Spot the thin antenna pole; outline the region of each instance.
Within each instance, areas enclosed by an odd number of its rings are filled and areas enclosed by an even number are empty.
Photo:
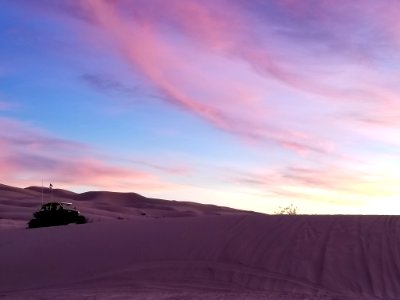
[[[43,177],[42,179],[42,183],[41,196],[41,203],[43,206]]]

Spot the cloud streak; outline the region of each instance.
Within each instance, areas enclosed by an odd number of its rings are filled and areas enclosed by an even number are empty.
[[[2,171],[0,181],[4,182],[30,185],[38,183],[42,178],[46,178],[60,185],[71,187],[91,187],[130,191],[135,190],[165,190],[173,188],[173,184],[163,182],[160,178],[150,173],[105,162],[92,148],[85,144],[54,137],[47,133],[24,123],[0,117],[0,126],[2,130],[0,134],[0,167]]]
[[[149,16],[150,6],[145,4],[139,17],[127,19],[116,7],[104,1],[88,1],[99,23],[117,43],[127,61],[148,80],[152,83],[170,104],[179,107],[196,115],[217,128],[244,138],[275,143],[280,146],[298,152],[326,152],[327,142],[310,134],[298,134],[281,126],[268,124],[267,119],[273,117],[275,122],[274,107],[265,102],[268,97],[268,82],[253,72],[249,71],[243,63],[232,61],[229,57],[231,52],[241,52],[248,41],[232,35],[230,26],[238,26],[238,32],[244,37],[248,33],[242,31],[241,19],[238,15],[237,21],[231,25],[231,20],[236,12],[231,16],[220,15],[223,7],[217,7],[213,15],[211,8],[193,1],[181,2],[172,0],[167,6],[160,2],[155,11],[156,17],[165,18],[172,15],[173,20],[165,20],[183,28],[187,35],[201,42],[201,44],[189,43],[163,33],[157,27],[158,23]],[[269,66],[268,72],[277,77],[282,77],[274,66]],[[133,11],[138,3],[134,2],[128,11]],[[245,56],[257,56],[257,53],[244,53]],[[204,43],[209,51],[201,51]],[[155,8],[157,3],[152,3],[150,8]],[[227,58],[221,58],[220,53],[224,54]]]
[[[379,197],[382,201],[383,199],[396,196],[400,191],[398,183],[400,182],[400,177],[398,173],[392,165],[387,161],[399,158],[398,155],[387,155],[372,163],[360,161],[351,164],[342,160],[328,166],[312,166],[302,165],[283,167],[265,171],[260,170],[248,171],[232,170],[226,175],[227,180],[231,181],[240,186],[252,186],[260,190],[261,193],[268,194],[272,194],[280,198],[285,198],[289,197],[294,199],[313,200],[319,201],[324,200],[336,203],[351,203],[358,202],[365,205],[369,200]]]
[[[16,106],[16,105],[8,101],[0,100],[0,112],[3,111],[10,111],[15,110]]]
[[[110,39],[115,41],[126,62],[153,85],[167,102],[199,117],[220,130],[248,139],[273,143],[297,153],[330,153],[334,146],[328,137],[309,127],[300,129],[298,125],[305,121],[305,114],[293,115],[292,107],[313,106],[323,112],[325,104],[348,115],[356,111],[365,115],[357,121],[380,120],[395,119],[390,112],[398,106],[397,93],[390,92],[389,87],[375,81],[379,75],[375,70],[372,61],[377,57],[363,51],[380,36],[383,45],[392,41],[391,29],[384,27],[386,35],[378,34],[384,23],[381,14],[368,23],[374,6],[366,8],[361,5],[351,4],[340,7],[327,2],[312,6],[309,2],[300,5],[290,1],[265,3],[256,1],[246,6],[243,1],[168,1],[159,1],[109,2],[101,0],[85,2],[86,13],[92,12],[92,20],[103,28]],[[358,10],[361,14],[353,20],[350,11]],[[383,51],[381,46],[375,45],[377,54]],[[354,40],[359,40],[362,45],[354,47]],[[266,12],[257,18],[256,10]],[[283,102],[277,94],[286,94]],[[349,36],[346,32],[350,29],[355,29]],[[365,30],[359,29],[362,24],[367,26]],[[355,59],[355,57],[368,57],[365,59]],[[278,14],[280,18],[274,18],[274,14]],[[312,38],[306,35],[313,33]]]
[[[131,96],[137,93],[137,89],[129,86],[109,76],[102,74],[93,74],[85,73],[80,76],[81,80],[91,87],[102,92],[106,92],[110,91],[115,92],[119,94],[125,95],[129,95]]]

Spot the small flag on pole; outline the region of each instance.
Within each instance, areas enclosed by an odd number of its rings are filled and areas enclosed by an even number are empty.
[[[50,187],[50,199],[52,203],[53,195],[53,191],[52,190],[53,186],[50,182],[49,189]]]

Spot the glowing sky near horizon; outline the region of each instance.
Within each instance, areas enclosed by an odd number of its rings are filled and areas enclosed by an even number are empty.
[[[19,186],[40,185],[42,179],[59,187],[76,191],[97,190],[131,191],[154,197],[201,202],[272,213],[280,206],[296,205],[300,213],[349,213],[400,214],[400,2],[393,0],[378,1],[212,0],[90,0],[63,1],[42,0],[1,0],[0,6],[0,183]]]

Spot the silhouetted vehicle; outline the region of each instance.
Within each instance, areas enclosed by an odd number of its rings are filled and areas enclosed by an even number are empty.
[[[82,215],[80,213],[76,208],[72,206],[72,203],[62,202],[50,202],[42,205],[41,209],[33,214],[34,218],[28,222],[28,227],[31,228],[44,227],[51,226],[66,225],[71,223],[82,224],[86,223],[87,219]]]

